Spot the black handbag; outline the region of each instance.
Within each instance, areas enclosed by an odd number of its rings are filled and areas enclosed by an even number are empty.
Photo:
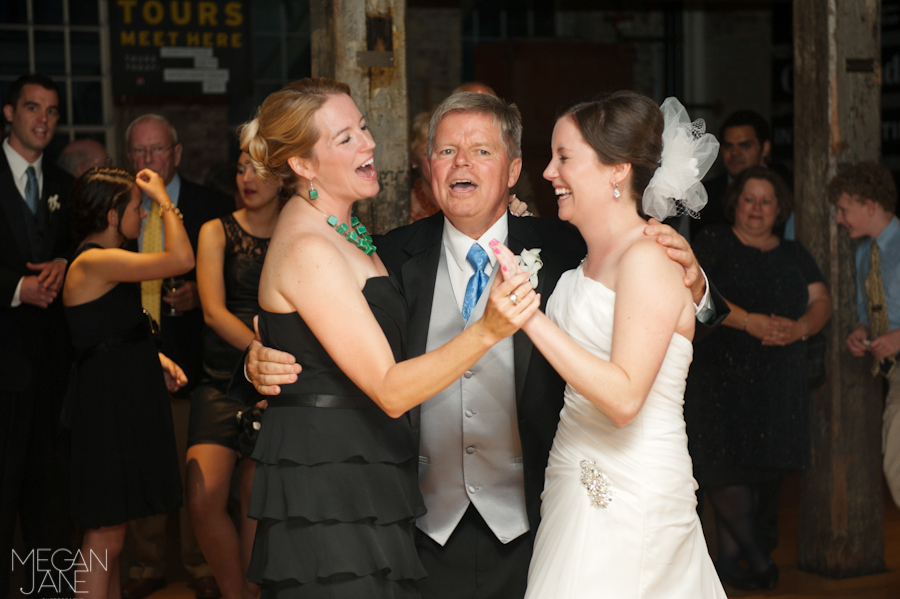
[[[250,457],[252,454],[261,429],[262,410],[254,406],[237,412],[236,417],[239,423],[240,429],[238,436],[238,452],[242,458]]]

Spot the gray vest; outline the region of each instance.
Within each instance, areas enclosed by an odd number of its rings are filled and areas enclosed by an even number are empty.
[[[514,373],[514,357],[512,336],[494,345],[463,377],[421,405],[421,430],[419,480],[427,509],[426,515],[417,521],[417,527],[442,546],[446,543],[471,502],[500,541],[506,544],[529,530],[525,502],[522,451],[518,428]],[[440,347],[467,328],[455,299],[449,276],[446,251],[442,244],[426,347],[428,352]],[[469,324],[476,322],[483,314],[494,276],[498,273],[496,268],[469,319]]]

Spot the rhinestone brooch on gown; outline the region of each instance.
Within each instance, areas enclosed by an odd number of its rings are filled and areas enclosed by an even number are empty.
[[[607,509],[612,501],[614,492],[606,474],[598,468],[595,462],[586,459],[581,461],[581,483],[587,490],[592,506]]]

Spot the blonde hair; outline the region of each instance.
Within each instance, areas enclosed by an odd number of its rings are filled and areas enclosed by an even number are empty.
[[[297,181],[297,176],[289,166],[288,159],[293,156],[308,158],[314,157],[314,147],[320,136],[315,120],[315,114],[330,96],[345,94],[350,96],[350,89],[347,84],[324,78],[305,78],[289,84],[282,89],[268,96],[259,108],[255,118],[237,129],[241,150],[248,154],[258,177],[266,183],[274,183],[293,192]]]

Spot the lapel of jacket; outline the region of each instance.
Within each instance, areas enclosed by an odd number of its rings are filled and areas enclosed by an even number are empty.
[[[509,214],[508,219],[509,224],[508,228],[509,232],[508,247],[515,254],[520,254],[522,250],[540,247],[540,241],[533,227],[532,217],[516,217]],[[517,404],[521,404],[528,368],[534,347],[533,343],[524,331],[520,330],[513,335],[514,351],[514,363]],[[535,291],[540,294],[544,284],[544,272],[538,271],[538,284]],[[542,298],[542,304],[546,300]]]
[[[59,209],[50,212],[48,201],[52,195],[57,195],[57,201],[60,201],[61,191],[58,179],[54,175],[51,169],[44,167],[44,183],[38,209],[40,211],[44,211],[44,216],[46,224],[40,252],[41,262],[51,260],[57,235],[57,231],[60,224]]]
[[[32,257],[32,252],[24,222],[22,218],[21,197],[15,184],[12,173],[5,155],[0,155],[0,205],[21,255],[25,261],[30,261]]]
[[[427,218],[427,221],[407,243],[402,250],[410,257],[400,266],[404,292],[410,313],[408,348],[408,357],[412,358],[424,354],[426,350],[428,332],[434,296],[434,290],[442,245],[443,217],[442,212]],[[420,429],[420,405],[410,409],[409,417],[416,445],[418,448]]]
[[[403,250],[409,257],[400,268],[410,316],[408,347],[410,357],[422,355],[426,352],[427,338],[434,295],[434,290],[442,245],[443,215],[439,212],[436,217],[430,217],[428,223],[420,229],[407,243]]]

